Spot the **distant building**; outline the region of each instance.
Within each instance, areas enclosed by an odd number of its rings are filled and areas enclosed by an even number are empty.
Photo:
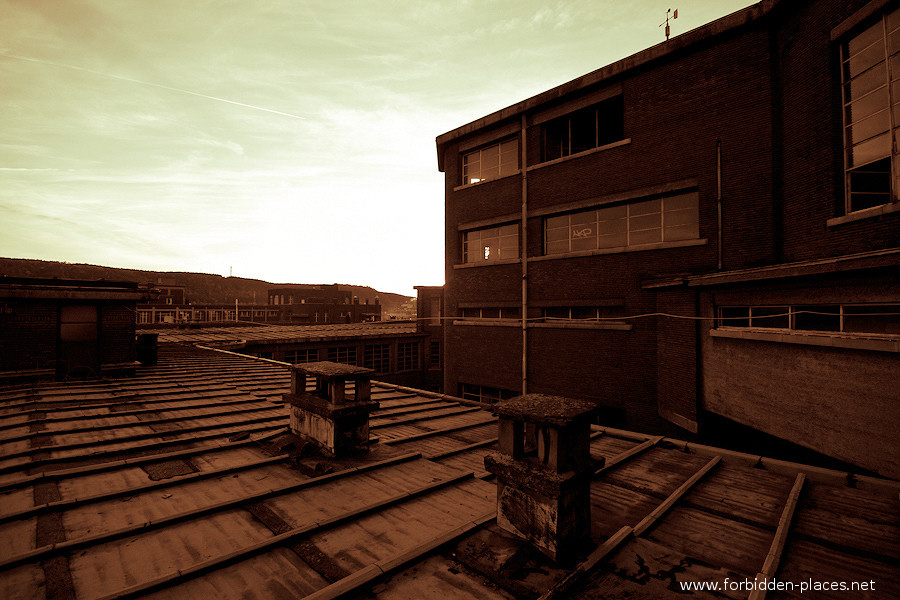
[[[419,330],[414,322],[389,321],[377,323],[328,324],[293,326],[272,324],[266,327],[245,326],[241,327],[229,326],[183,329],[171,329],[160,333],[159,341],[163,343],[177,342],[231,351],[246,355],[294,364],[328,361],[360,366],[372,369],[374,379],[399,385],[421,388],[437,379],[429,359],[428,333]]]
[[[233,304],[194,304],[185,295],[185,288],[160,279],[156,284],[149,284],[160,290],[159,299],[137,306],[138,324],[142,326],[157,325],[177,325],[243,322],[289,324],[355,323],[381,320],[382,307],[377,297],[371,305],[367,299],[362,303],[349,291],[340,289],[338,285],[299,285],[285,286],[268,289],[268,304],[242,304],[237,301]]]
[[[444,390],[467,397],[502,398],[527,391],[590,399],[604,407],[604,421],[646,431],[665,432],[676,426],[699,433],[714,415],[888,475],[900,476],[900,461],[894,440],[900,415],[894,375],[900,367],[900,165],[897,85],[900,80],[896,5],[880,1],[806,2],[764,1],[439,136],[436,154],[446,182],[446,256]]]
[[[417,312],[416,327],[417,331],[427,334],[427,339],[422,342],[426,345],[425,352],[427,371],[423,388],[435,391],[443,391],[443,339],[444,335],[443,286],[415,286],[417,293]]]
[[[135,307],[138,301],[147,300],[148,291],[131,282],[120,282],[0,277],[0,381],[7,382],[31,378],[78,378],[106,376],[133,372],[135,367]]]

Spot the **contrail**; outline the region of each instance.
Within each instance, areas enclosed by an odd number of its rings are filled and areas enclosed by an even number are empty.
[[[41,59],[11,54],[0,51],[0,56],[3,56],[20,60],[43,64],[80,71],[100,76],[181,93],[217,101],[301,120],[306,120],[305,117],[257,106],[213,96],[187,90],[164,85],[110,74],[68,64]]]

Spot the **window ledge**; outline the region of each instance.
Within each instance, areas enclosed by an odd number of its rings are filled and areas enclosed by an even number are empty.
[[[568,329],[610,330],[623,331],[630,331],[634,328],[632,324],[619,321],[609,321],[605,322],[589,321],[585,322],[569,320],[565,321],[557,321],[537,323],[530,323],[528,327],[541,328]]]
[[[517,319],[493,319],[483,318],[479,319],[471,318],[473,319],[455,320],[451,323],[455,326],[481,326],[504,327],[521,327],[521,320]]]
[[[453,269],[458,269],[478,267],[484,267],[497,265],[518,264],[521,262],[519,258],[513,259],[506,259],[487,261],[482,261],[475,263],[462,263],[453,265]]]
[[[536,322],[528,323],[528,328],[574,329],[591,330],[604,330],[629,331],[633,329],[633,324],[617,321],[610,321],[606,322],[571,320],[562,320],[551,322]],[[475,319],[453,320],[453,326],[481,326],[504,327],[516,327],[521,328],[521,319]]]
[[[616,254],[651,250],[655,250],[706,245],[709,241],[705,238],[699,239],[657,243],[589,250],[546,255],[528,258],[528,262],[559,259],[592,256],[610,254]]]
[[[738,339],[840,348],[900,353],[900,336],[883,336],[841,333],[784,331],[720,327],[710,330],[710,336],[723,338]]]
[[[514,173],[510,173],[510,174],[491,179],[484,180],[472,183],[464,184],[454,187],[453,190],[455,192],[461,190],[470,188],[512,177],[520,176],[521,172],[521,168]]]
[[[834,218],[828,219],[826,223],[828,227],[838,226],[847,223],[865,219],[877,217],[882,215],[896,212],[900,212],[900,203],[892,203],[858,211]]]
[[[630,144],[632,139],[626,137],[625,139],[577,153],[540,163],[527,167],[526,171],[531,171],[586,156],[618,147]]]

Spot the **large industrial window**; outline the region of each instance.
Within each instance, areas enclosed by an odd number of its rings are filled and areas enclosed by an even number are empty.
[[[492,404],[504,399],[509,399],[519,395],[516,391],[493,387],[464,383],[458,383],[458,395],[462,398],[477,401],[483,403]]]
[[[463,319],[512,319],[519,320],[521,315],[521,306],[505,306],[503,307],[467,307],[459,309],[459,316]]]
[[[399,342],[397,348],[397,364],[398,371],[419,369],[419,342]]]
[[[376,344],[374,345],[366,345],[364,349],[364,367],[372,369],[377,373],[381,374],[390,372],[390,344]]]
[[[285,361],[293,364],[315,362],[319,361],[318,357],[319,351],[316,349],[304,349],[300,350],[290,350],[285,352]]]
[[[357,364],[357,355],[355,347],[334,347],[328,348],[327,355],[327,360],[329,361],[354,365]]]
[[[441,365],[441,341],[431,341],[429,348],[429,357],[428,359],[429,367],[434,368],[439,368]]]
[[[828,305],[758,306],[721,306],[718,312],[719,326],[746,328],[767,328],[803,331],[833,332],[863,334],[900,335],[900,305],[881,304],[849,305],[832,304]]]
[[[623,306],[574,306],[572,307],[546,307],[541,309],[543,321],[549,323],[555,322],[578,321],[598,321],[623,323],[624,311]]]
[[[699,203],[697,191],[689,193],[548,217],[545,221],[545,255],[598,249],[616,248],[666,242],[695,239],[699,238]]]
[[[619,95],[591,106],[552,120],[542,125],[542,160],[547,161],[575,154],[603,146],[624,139],[624,106],[622,96]]]
[[[462,259],[464,263],[476,263],[517,258],[519,254],[518,239],[518,224],[502,226],[463,232],[462,239]]]
[[[900,113],[898,107],[900,99],[900,10],[883,16],[863,31],[845,41],[841,46],[844,115],[845,204],[845,210],[849,213],[890,203],[897,198],[897,179],[900,175],[894,137],[900,135]]]
[[[462,155],[462,184],[478,183],[514,174],[519,171],[518,156],[518,140],[514,138],[473,151]]]

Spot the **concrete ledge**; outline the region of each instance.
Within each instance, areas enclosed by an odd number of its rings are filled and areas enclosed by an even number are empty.
[[[541,261],[602,255],[657,250],[660,250],[707,245],[708,241],[706,238],[699,239],[665,242],[608,248],[553,254],[531,257],[527,258],[529,262],[537,262]]]
[[[892,203],[884,205],[853,212],[845,215],[828,219],[826,223],[828,227],[838,226],[843,224],[871,218],[875,218],[890,213],[900,212],[900,203]]]
[[[513,259],[502,259],[498,260],[482,261],[475,263],[462,263],[453,265],[453,269],[459,269],[491,266],[515,264],[519,264],[521,261],[520,257]]]
[[[900,353],[900,336],[888,337],[873,337],[862,334],[788,331],[784,330],[772,330],[733,328],[722,327],[717,329],[711,329],[709,333],[711,337],[804,345],[886,352]]]

